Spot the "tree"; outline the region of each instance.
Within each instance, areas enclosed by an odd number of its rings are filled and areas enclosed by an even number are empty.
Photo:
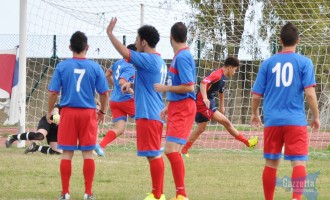
[[[261,40],[268,44],[268,52],[276,53],[280,45],[278,41],[279,33],[280,28],[288,21],[292,21],[298,28],[301,32],[301,42],[298,49],[299,53],[306,55],[312,59],[316,69],[317,81],[320,85],[317,89],[319,95],[330,87],[329,83],[330,79],[329,73],[330,65],[330,2],[327,0],[317,0],[313,1],[305,0],[202,0],[187,0],[193,10],[187,17],[190,38],[199,38],[202,42],[202,59],[206,59],[202,63],[212,62],[224,59],[226,55],[238,55],[238,51],[242,48],[246,47],[248,52],[252,57],[254,65],[241,67],[238,77],[241,85],[232,84],[231,87],[240,89],[244,88],[241,96],[235,96],[234,99],[243,98],[243,108],[249,101],[249,94],[246,88],[251,88],[253,77],[258,70],[260,59],[265,59],[262,53],[266,49],[257,45]],[[254,24],[254,36],[244,33],[246,23],[252,21],[259,21]],[[257,14],[257,9],[262,10],[261,15]],[[243,109],[240,113],[245,113],[247,109]],[[241,71],[245,69],[249,71]],[[329,102],[330,100],[324,101]]]
[[[188,26],[190,34],[201,39],[205,57],[214,60],[219,60],[224,57],[225,53],[237,55],[244,30],[244,23],[245,15],[249,5],[249,0],[219,0],[221,1],[213,0],[188,0],[188,3],[191,5],[193,12],[188,15]]]

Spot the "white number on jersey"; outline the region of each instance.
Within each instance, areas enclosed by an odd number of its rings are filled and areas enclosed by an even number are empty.
[[[286,62],[281,68],[281,63],[278,62],[272,69],[272,73],[276,73],[276,87],[280,87],[282,82],[282,84],[285,88],[286,87],[290,86],[292,82],[293,78],[293,67],[292,63],[288,62]]]
[[[76,91],[79,92],[80,92],[80,87],[82,79],[85,73],[85,69],[74,69],[74,73],[77,74],[79,74],[79,76],[76,87]]]
[[[167,66],[166,65],[162,65],[160,72],[161,74],[161,79],[160,84],[165,84],[165,81],[167,73]]]
[[[121,65],[118,65],[115,76],[115,79],[118,80],[120,73],[120,71]]]

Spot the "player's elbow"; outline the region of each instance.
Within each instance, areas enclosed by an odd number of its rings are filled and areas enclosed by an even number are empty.
[[[262,97],[263,96],[259,95],[253,94],[252,97],[252,101],[260,101]]]
[[[187,85],[186,88],[186,92],[193,92],[194,90],[194,85]]]

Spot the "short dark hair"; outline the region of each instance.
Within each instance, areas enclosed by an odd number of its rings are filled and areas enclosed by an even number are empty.
[[[155,27],[148,25],[144,25],[138,29],[138,34],[141,40],[145,40],[151,48],[155,48],[160,39],[160,37],[159,33]]]
[[[232,56],[228,56],[230,57],[227,57],[224,63],[224,67],[228,67],[231,66],[235,67],[239,67],[239,60],[236,58]]]
[[[284,47],[285,46],[292,46],[296,44],[299,38],[299,31],[295,25],[290,22],[289,22],[283,26],[281,30],[280,37],[282,41]]]
[[[174,40],[175,41],[181,43],[182,43],[186,42],[187,38],[187,29],[184,23],[180,22],[178,22],[174,24],[171,28],[171,35]]]
[[[87,45],[87,39],[86,34],[80,31],[76,31],[71,37],[70,42],[71,50],[74,52],[78,53],[78,54],[82,52],[86,49]]]
[[[137,51],[137,49],[135,45],[136,44],[130,44],[126,47],[129,49],[135,51]]]

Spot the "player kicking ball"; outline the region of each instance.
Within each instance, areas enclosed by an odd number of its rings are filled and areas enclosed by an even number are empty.
[[[189,157],[188,152],[192,145],[205,130],[208,123],[211,119],[223,125],[226,129],[235,139],[240,141],[244,143],[248,148],[253,148],[257,145],[258,141],[258,136],[252,137],[248,140],[235,128],[227,117],[223,114],[225,110],[224,103],[224,95],[223,93],[226,80],[234,75],[239,66],[239,60],[234,57],[228,57],[225,61],[224,66],[213,72],[208,76],[203,79],[200,84],[200,90],[197,95],[196,106],[197,106],[197,110],[195,118],[196,123],[198,124],[196,129],[191,133],[187,142],[180,152],[185,156]],[[219,102],[220,110],[217,110],[214,104],[214,99],[217,93],[219,93]]]

